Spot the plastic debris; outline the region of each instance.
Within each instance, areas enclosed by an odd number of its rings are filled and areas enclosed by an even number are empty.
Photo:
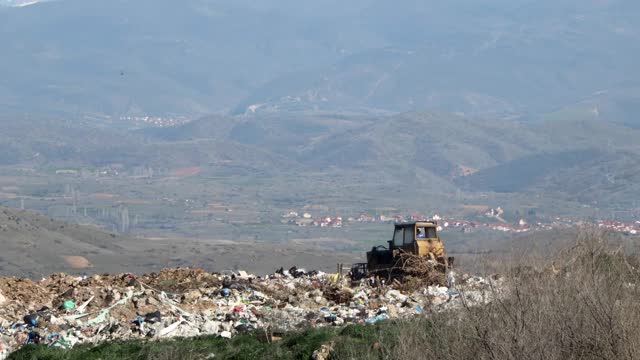
[[[23,318],[24,323],[29,326],[38,326],[38,322],[39,316],[36,314],[27,314],[29,315],[25,315]]]
[[[177,329],[178,327],[182,322],[182,320],[179,320],[161,330],[158,335],[159,337],[163,337],[166,336]]]
[[[489,302],[501,283],[478,277],[457,275],[458,282],[448,281],[450,288],[437,284],[418,286],[411,290],[399,283],[386,284],[366,278],[352,283],[350,279],[331,274],[292,268],[261,277],[242,272],[232,275],[222,275],[189,268],[175,268],[140,276],[126,274],[79,277],[56,273],[37,282],[25,279],[0,278],[0,289],[5,298],[5,304],[0,307],[0,359],[27,343],[40,343],[56,347],[69,348],[82,343],[97,343],[116,340],[168,338],[178,336],[216,335],[225,338],[231,338],[236,334],[262,329],[278,332],[300,330],[311,327],[338,326],[351,323],[370,324],[396,318],[422,316],[429,311],[439,311],[462,305],[462,298],[468,306]]]
[[[95,297],[96,296],[92,296],[90,299],[85,302],[80,306],[76,309],[78,313],[83,313],[86,309],[86,308],[91,302]]]
[[[62,309],[69,311],[75,309],[76,306],[74,301],[72,300],[65,300],[62,305]]]
[[[148,313],[144,316],[144,320],[145,322],[154,323],[160,322],[162,321],[162,317],[160,311],[154,311],[156,312]]]

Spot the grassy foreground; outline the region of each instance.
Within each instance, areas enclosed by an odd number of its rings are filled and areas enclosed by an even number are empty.
[[[237,336],[229,340],[211,336],[155,342],[132,341],[107,343],[97,346],[81,345],[69,350],[49,348],[42,346],[26,346],[19,351],[12,354],[8,359],[19,360],[33,359],[62,360],[104,360],[129,359],[133,360],[152,359],[175,359],[179,360],[216,359],[310,359],[313,351],[332,341],[334,345],[334,356],[341,354],[350,357],[363,352],[368,352],[376,342],[396,325],[389,323],[370,326],[353,325],[342,328],[313,329],[303,332],[289,334],[279,341],[269,343],[259,340],[258,336],[251,334]]]
[[[313,351],[328,343],[333,344],[330,359],[508,359],[640,359],[640,265],[637,256],[627,256],[619,250],[614,252],[605,237],[587,233],[566,249],[538,258],[530,255],[505,268],[503,274],[507,287],[493,294],[494,300],[486,305],[430,314],[409,320],[384,322],[371,326],[352,325],[342,328],[313,329],[300,333],[293,333],[274,343],[261,342],[256,335],[241,335],[230,340],[208,337],[157,342],[126,342],[105,344],[94,347],[83,345],[67,351],[28,346],[13,354],[10,359],[92,360],[125,359],[176,359],[181,360],[212,359],[310,359]]]

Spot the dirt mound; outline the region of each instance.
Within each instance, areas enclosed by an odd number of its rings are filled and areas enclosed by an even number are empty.
[[[183,268],[173,268],[171,269],[164,269],[159,272],[150,273],[141,277],[141,279],[145,284],[162,291],[174,293],[183,292],[191,290],[196,290],[202,288],[220,286],[219,274],[205,272],[203,269]]]
[[[62,256],[65,261],[71,268],[76,269],[83,269],[92,267],[92,265],[90,261],[86,258],[82,256]]]
[[[0,278],[0,293],[2,293],[5,298],[7,305],[4,306],[10,306],[13,304],[20,304],[21,307],[30,308],[45,305],[50,305],[53,295],[48,289],[36,283],[29,279],[11,277],[9,278]]]

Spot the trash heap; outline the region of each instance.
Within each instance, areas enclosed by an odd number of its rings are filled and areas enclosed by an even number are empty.
[[[408,281],[401,283],[397,281],[386,284],[379,279],[367,278],[354,283],[347,277],[314,271],[308,272],[294,267],[288,271],[282,269],[271,275],[260,277],[241,272],[225,274],[208,273],[200,269],[188,268],[173,268],[141,276],[131,274],[79,276],[55,274],[36,282],[19,278],[0,278],[0,359],[4,359],[10,352],[30,343],[67,348],[80,343],[97,343],[114,340],[151,339],[213,335],[230,338],[236,334],[259,330],[268,338],[293,330],[324,326],[337,326],[349,323],[372,324],[382,320],[416,316],[461,306],[481,304],[491,300],[501,281],[493,278],[490,285],[486,279],[464,274],[458,277],[451,271],[445,281],[447,286]]]

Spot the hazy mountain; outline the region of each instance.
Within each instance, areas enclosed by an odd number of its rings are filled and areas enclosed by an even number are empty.
[[[458,0],[454,2],[403,0],[392,2],[373,0],[299,2],[292,0],[260,2],[245,0],[61,0],[20,7],[5,6],[0,9],[0,109],[0,165],[17,172],[34,169],[49,177],[55,169],[115,167],[127,174],[151,167],[161,174],[193,167],[193,182],[222,185],[221,197],[236,195],[230,186],[242,181],[261,205],[270,206],[273,199],[288,204],[334,193],[337,200],[348,202],[348,194],[370,205],[379,193],[398,195],[398,202],[419,200],[399,188],[441,196],[445,205],[458,192],[507,198],[511,196],[630,206],[640,180],[637,171],[640,94],[640,76],[634,60],[640,57],[640,3],[629,0]],[[181,115],[198,119],[180,127],[131,131],[116,120],[123,115]]]
[[[431,108],[481,116],[505,116],[549,111],[564,104],[582,99],[599,90],[624,88],[637,83],[640,79],[634,75],[632,59],[639,55],[640,47],[636,46],[639,28],[632,22],[640,15],[638,6],[629,2],[586,2],[582,1],[538,2],[511,2],[487,1],[485,6],[472,1],[443,5],[414,2],[407,6],[385,5],[377,2],[361,17],[370,21],[365,26],[381,35],[380,47],[348,55],[340,61],[323,69],[303,74],[288,74],[271,82],[256,92],[236,110],[243,113],[250,104],[264,108],[282,110],[301,108],[319,108],[325,110],[356,109],[379,109],[401,111]]]
[[[27,101],[37,109],[84,111],[112,114],[128,113],[185,114],[223,111],[232,106],[252,89],[270,79],[273,75],[299,67],[333,61],[336,57],[320,40],[330,35],[310,30],[307,38],[302,38],[292,29],[315,26],[304,19],[288,17],[268,9],[255,9],[237,2],[179,1],[123,1],[69,0],[0,12],[0,33],[5,55],[0,63],[3,73],[0,89],[8,89],[1,102],[12,108],[23,109]]]
[[[181,127],[146,132],[149,136],[162,138],[170,142],[191,141],[193,148],[201,148],[207,139],[246,149],[248,153],[237,153],[232,157],[245,165],[255,163],[250,153],[268,154],[287,161],[264,167],[294,177],[314,173],[318,177],[308,180],[322,182],[330,176],[337,176],[344,185],[357,182],[361,173],[367,178],[380,180],[378,185],[400,184],[404,187],[420,184],[429,184],[424,190],[450,194],[458,189],[473,192],[516,194],[535,194],[576,199],[591,204],[595,202],[632,205],[640,178],[634,159],[640,158],[639,131],[600,119],[590,112],[580,113],[574,111],[558,119],[559,114],[550,114],[549,119],[539,122],[523,123],[506,120],[484,120],[443,113],[407,113],[386,117],[341,117],[282,114],[236,117],[206,117]],[[228,155],[235,151],[229,146]],[[364,190],[367,184],[359,184]]]
[[[66,0],[0,10],[0,41],[3,55],[0,59],[0,106],[11,111],[28,111],[120,115],[124,114],[189,115],[232,112],[312,110],[378,113],[430,109],[484,116],[500,117],[543,113],[590,98],[597,91],[608,90],[612,95],[637,86],[640,80],[634,61],[640,54],[640,4],[631,0],[541,0],[497,0],[448,2],[407,0],[391,3],[379,0],[299,2],[291,0],[275,2],[176,0]],[[609,101],[613,115],[626,106],[614,98]]]
[[[53,168],[97,168],[114,164],[125,171],[149,167],[165,171],[187,167],[201,167],[203,176],[224,173],[244,176],[259,173],[263,178],[262,186],[278,186],[283,178],[309,177],[297,187],[303,195],[309,184],[324,184],[328,179],[343,184],[358,183],[362,177],[378,180],[359,185],[364,193],[373,192],[368,186],[415,186],[429,183],[429,190],[449,194],[459,189],[469,192],[536,194],[544,196],[572,196],[586,203],[601,202],[632,205],[640,178],[636,159],[640,158],[639,129],[601,119],[592,112],[570,109],[549,115],[547,120],[536,122],[473,118],[443,113],[406,113],[390,116],[344,116],[294,113],[260,114],[249,116],[208,116],[178,127],[129,132],[97,125],[93,122],[16,116],[0,117],[3,132],[0,136],[0,165],[20,167],[26,165],[48,172]]]

